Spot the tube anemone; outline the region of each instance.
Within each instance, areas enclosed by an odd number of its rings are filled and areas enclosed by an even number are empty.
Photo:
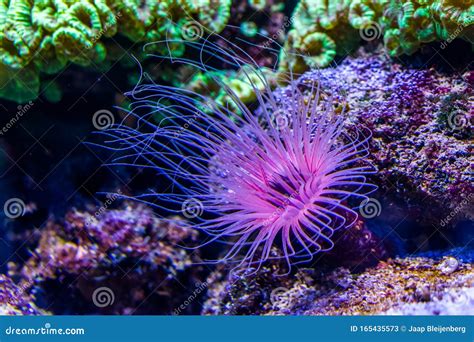
[[[242,68],[249,84],[253,88],[259,107],[258,114],[242,103],[231,88],[222,83],[233,103],[232,107],[222,105],[213,100],[185,89],[162,85],[150,84],[139,85],[129,94],[135,101],[128,115],[136,120],[137,126],[118,125],[100,133],[108,137],[105,148],[125,154],[115,160],[114,164],[153,169],[166,178],[169,185],[167,190],[157,193],[153,191],[134,197],[139,201],[145,202],[164,211],[193,217],[193,226],[206,234],[210,238],[204,243],[223,242],[229,245],[224,256],[215,262],[235,263],[237,269],[259,268],[266,260],[276,258],[271,252],[272,247],[279,247],[289,266],[298,262],[311,260],[316,253],[331,249],[334,244],[333,235],[336,230],[350,227],[357,218],[356,209],[376,187],[367,182],[366,176],[375,171],[367,162],[369,131],[362,129],[350,134],[344,125],[344,114],[335,112],[331,101],[322,101],[322,89],[316,84],[309,85],[309,92],[301,92],[292,73],[284,102],[277,99],[264,72],[246,55],[243,49],[234,45],[235,51],[224,50],[210,41],[200,44],[192,42],[187,44],[199,49],[202,62],[205,52],[210,52],[212,57],[237,67],[253,62],[253,68]],[[205,71],[215,70],[204,63],[169,57],[172,62],[191,64]],[[166,118],[156,124],[149,118],[157,113]]]

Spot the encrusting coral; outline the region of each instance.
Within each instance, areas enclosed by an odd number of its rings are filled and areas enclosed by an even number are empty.
[[[218,35],[214,35],[210,38],[223,49],[233,49],[232,44],[237,42],[243,50],[235,51],[241,58],[252,58],[272,83],[272,88],[277,86],[277,74],[271,70],[277,63],[278,55],[271,48],[283,43],[285,38],[285,31],[290,25],[290,18],[285,16],[284,12],[287,6],[283,0],[268,0],[264,1],[233,1],[230,10],[231,15],[227,26]],[[238,98],[246,104],[255,101],[256,97],[251,85],[246,79],[243,68],[234,68],[224,61],[220,61],[224,63],[216,70],[204,72],[184,66],[176,68],[177,66],[156,68],[154,63],[151,68],[145,68],[147,73],[153,75],[153,79],[159,79],[170,83],[174,86],[184,88],[207,96],[214,99],[217,103],[231,106],[233,110],[237,110],[223,88],[220,84],[226,84],[233,90]],[[263,90],[263,84],[258,79],[257,75],[252,75],[250,80],[259,83],[259,89]],[[219,79],[219,85],[215,80]]]
[[[277,39],[287,26],[281,27],[283,3],[276,1],[251,1],[246,6],[235,4],[230,0],[163,0],[157,1],[119,0],[0,0],[0,97],[21,103],[35,99],[40,91],[40,78],[42,74],[49,75],[59,73],[69,62],[88,67],[104,65],[109,62],[118,60],[125,50],[116,48],[112,40],[119,34],[141,45],[167,39],[170,43],[166,50],[160,50],[160,45],[148,45],[147,49],[157,48],[159,54],[170,53],[180,57],[184,52],[184,45],[172,42],[175,38],[198,39],[205,31],[219,33],[233,20],[232,15],[239,19],[244,7],[271,18],[261,27],[254,21],[238,23],[243,35],[258,42],[252,49],[268,59],[261,46],[267,46],[267,42],[261,42],[255,34],[265,32],[273,39]],[[345,56],[357,46],[362,39],[370,41],[382,37],[389,55],[412,54],[421,44],[437,40],[442,42],[442,47],[455,38],[474,39],[474,5],[468,1],[454,0],[421,1],[403,0],[301,0],[287,24],[292,23],[292,28],[287,34],[284,53],[280,56],[280,70],[302,72],[312,67],[324,67],[330,64],[337,55]]]
[[[198,1],[186,0],[149,1],[129,0],[125,1],[85,0],[0,0],[0,97],[19,102],[24,102],[36,98],[40,88],[40,73],[55,74],[62,70],[69,62],[84,66],[99,65],[107,59],[117,59],[121,56],[107,56],[114,49],[107,49],[110,42],[106,40],[118,34],[126,36],[135,43],[146,43],[165,39],[170,40],[183,37],[192,40],[199,38],[207,30],[211,32],[220,32],[229,20],[231,0],[221,0],[217,1],[205,0]],[[182,55],[185,47],[180,44],[174,44],[171,48],[176,57]]]
[[[359,43],[361,39],[368,41],[383,38],[385,49],[391,57],[403,54],[411,54],[417,50],[421,44],[436,41],[444,41],[448,42],[459,37],[471,41],[474,34],[474,2],[459,0],[436,0],[432,1],[410,0],[342,0],[331,1],[323,0],[301,0],[298,4],[293,15],[293,24],[285,44],[286,51],[293,52],[281,56],[281,70],[287,70],[292,69],[298,73],[313,67],[325,67],[331,63],[336,55],[344,56],[351,52]]]

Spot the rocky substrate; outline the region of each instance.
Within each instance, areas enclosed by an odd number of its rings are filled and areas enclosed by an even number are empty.
[[[365,126],[372,132],[369,160],[379,169],[373,180],[380,190],[374,195],[386,210],[385,217],[393,217],[393,223],[398,223],[402,217],[413,218],[421,223],[442,228],[454,225],[458,220],[474,218],[472,170],[474,163],[473,153],[474,97],[474,71],[441,72],[426,65],[422,68],[415,68],[396,63],[383,54],[365,54],[362,49],[356,56],[348,57],[338,66],[306,73],[296,82],[301,91],[308,92],[313,87],[320,87],[323,99],[333,101],[336,111],[345,115],[348,130],[354,132],[357,127]],[[290,88],[283,88],[275,91],[283,106],[291,107]]]
[[[325,273],[313,268],[301,269],[294,273],[285,275],[281,265],[276,263],[262,268],[254,274],[244,277],[233,275],[226,276],[219,271],[214,272],[207,281],[210,285],[208,297],[203,309],[203,314],[212,315],[363,315],[386,314],[474,314],[474,269],[470,263],[464,263],[450,255],[438,260],[421,257],[398,258],[383,261],[361,273],[352,273],[346,268],[339,268]]]

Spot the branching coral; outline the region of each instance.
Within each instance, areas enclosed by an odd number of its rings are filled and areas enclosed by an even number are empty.
[[[281,70],[288,70],[291,66],[298,70],[306,70],[313,64],[320,66],[328,66],[336,54],[345,55],[352,50],[361,39],[369,41],[382,37],[387,51],[390,56],[397,56],[403,54],[411,54],[417,50],[421,44],[438,40],[449,42],[457,37],[464,38],[471,41],[474,34],[474,5],[471,1],[455,0],[438,0],[434,1],[410,0],[339,0],[335,1],[319,0],[301,0],[295,10],[293,17],[293,28],[289,31],[286,49],[295,53],[282,59]],[[326,43],[325,48],[320,47],[323,41],[336,42],[332,44]],[[301,44],[306,40],[310,40],[313,44]],[[315,33],[319,38],[315,39]]]
[[[166,39],[173,39],[185,36],[190,39],[197,39],[207,31],[220,32],[229,20],[231,0],[201,0],[197,2],[189,0],[144,1],[132,0],[121,1],[111,0],[0,0],[0,7],[0,86],[0,97],[20,102],[32,100],[39,94],[40,73],[52,74],[60,72],[69,62],[84,66],[101,64],[113,49],[109,49],[107,39],[119,33],[136,42],[146,43]],[[181,56],[184,50],[182,45],[174,45],[172,53],[176,56]]]

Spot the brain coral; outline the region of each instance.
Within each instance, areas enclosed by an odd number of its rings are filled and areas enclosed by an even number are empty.
[[[185,37],[192,40],[203,34],[204,30],[221,31],[228,22],[231,0],[202,0],[198,1],[184,0],[148,1],[128,0],[124,1],[86,0],[0,0],[0,97],[19,102],[23,102],[36,98],[40,88],[40,74],[54,74],[62,70],[69,62],[84,66],[101,64],[107,59],[117,60],[124,51],[119,51],[120,55],[115,56],[108,47],[111,38],[118,34],[124,35],[134,42],[146,43],[159,40]],[[182,45],[172,46],[173,54],[180,55],[184,52]]]
[[[293,26],[289,33],[285,44],[286,50],[296,52],[281,59],[281,70],[287,70],[291,68],[300,71],[308,70],[310,66],[325,67],[331,62],[336,54],[346,56],[362,40],[370,41],[383,37],[385,48],[390,56],[397,56],[403,54],[411,54],[417,50],[421,44],[436,41],[444,41],[441,48],[455,38],[463,38],[471,42],[474,34],[474,5],[473,1],[453,0],[418,1],[406,0],[338,0],[334,1],[320,0],[301,0],[298,4],[293,15]]]

